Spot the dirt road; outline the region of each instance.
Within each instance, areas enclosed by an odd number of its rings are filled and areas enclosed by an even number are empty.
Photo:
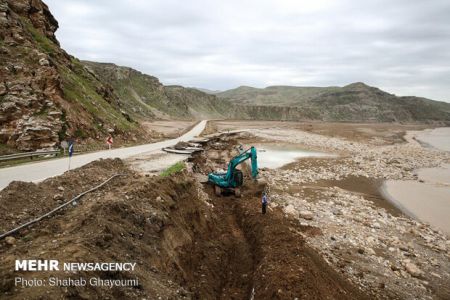
[[[201,133],[206,125],[207,121],[202,121],[194,127],[188,132],[180,137],[156,143],[124,148],[103,151],[73,156],[71,162],[71,168],[75,169],[95,160],[109,158],[120,158],[122,159],[136,155],[153,151],[175,144],[180,141],[188,141]],[[6,168],[0,169],[0,189],[2,189],[8,185],[11,181],[26,181],[37,182],[53,176],[57,176],[68,170],[68,158],[61,158],[52,160]]]

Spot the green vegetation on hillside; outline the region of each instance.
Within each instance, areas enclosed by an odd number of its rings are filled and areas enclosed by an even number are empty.
[[[38,45],[41,49],[42,50],[48,54],[52,54],[56,52],[57,46],[49,39],[35,28],[27,18],[21,17],[21,20],[26,28],[26,29],[32,36],[34,41],[36,41]]]
[[[113,104],[106,101],[102,96],[97,93],[96,80],[93,76],[86,71],[81,63],[75,59],[72,59],[72,69],[70,69],[66,66],[62,65],[58,66],[63,80],[63,89],[66,100],[70,101],[74,103],[79,103],[85,110],[89,112],[96,123],[96,125],[105,123],[111,125],[122,131],[127,131],[136,128],[136,124],[127,120]],[[105,128],[97,127],[100,129],[105,130]]]

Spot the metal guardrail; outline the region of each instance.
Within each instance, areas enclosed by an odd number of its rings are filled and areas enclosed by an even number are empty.
[[[28,158],[28,156],[31,160],[33,157],[51,155],[67,155],[67,151],[64,152],[64,154],[62,152],[62,150],[52,150],[48,151],[44,151],[26,152],[12,154],[0,156],[0,162],[5,161],[19,159],[24,158]],[[88,152],[103,150],[105,150],[108,148],[97,146],[99,147],[95,147],[89,146],[88,147],[82,146],[83,147],[79,147],[74,150],[74,154],[76,155]]]
[[[28,157],[32,159],[33,157],[51,155],[56,155],[60,153],[60,151],[58,150],[52,150],[50,151],[42,151],[30,152],[18,153],[0,156],[0,161],[14,160],[15,159],[26,158]]]

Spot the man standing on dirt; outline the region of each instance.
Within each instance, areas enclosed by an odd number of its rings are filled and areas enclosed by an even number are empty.
[[[266,209],[268,202],[268,198],[265,192],[264,191],[262,198],[262,214],[265,214],[266,213]]]

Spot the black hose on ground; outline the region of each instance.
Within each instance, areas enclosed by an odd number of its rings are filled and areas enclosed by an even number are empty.
[[[35,219],[21,225],[7,232],[0,235],[0,240],[14,233],[39,221],[47,217],[48,217],[57,211],[61,209],[79,199],[86,194],[96,190],[100,188],[116,177],[121,176],[128,176],[125,174],[115,174],[100,184],[88,190],[81,193],[75,197],[68,201],[55,208],[47,213]]]

